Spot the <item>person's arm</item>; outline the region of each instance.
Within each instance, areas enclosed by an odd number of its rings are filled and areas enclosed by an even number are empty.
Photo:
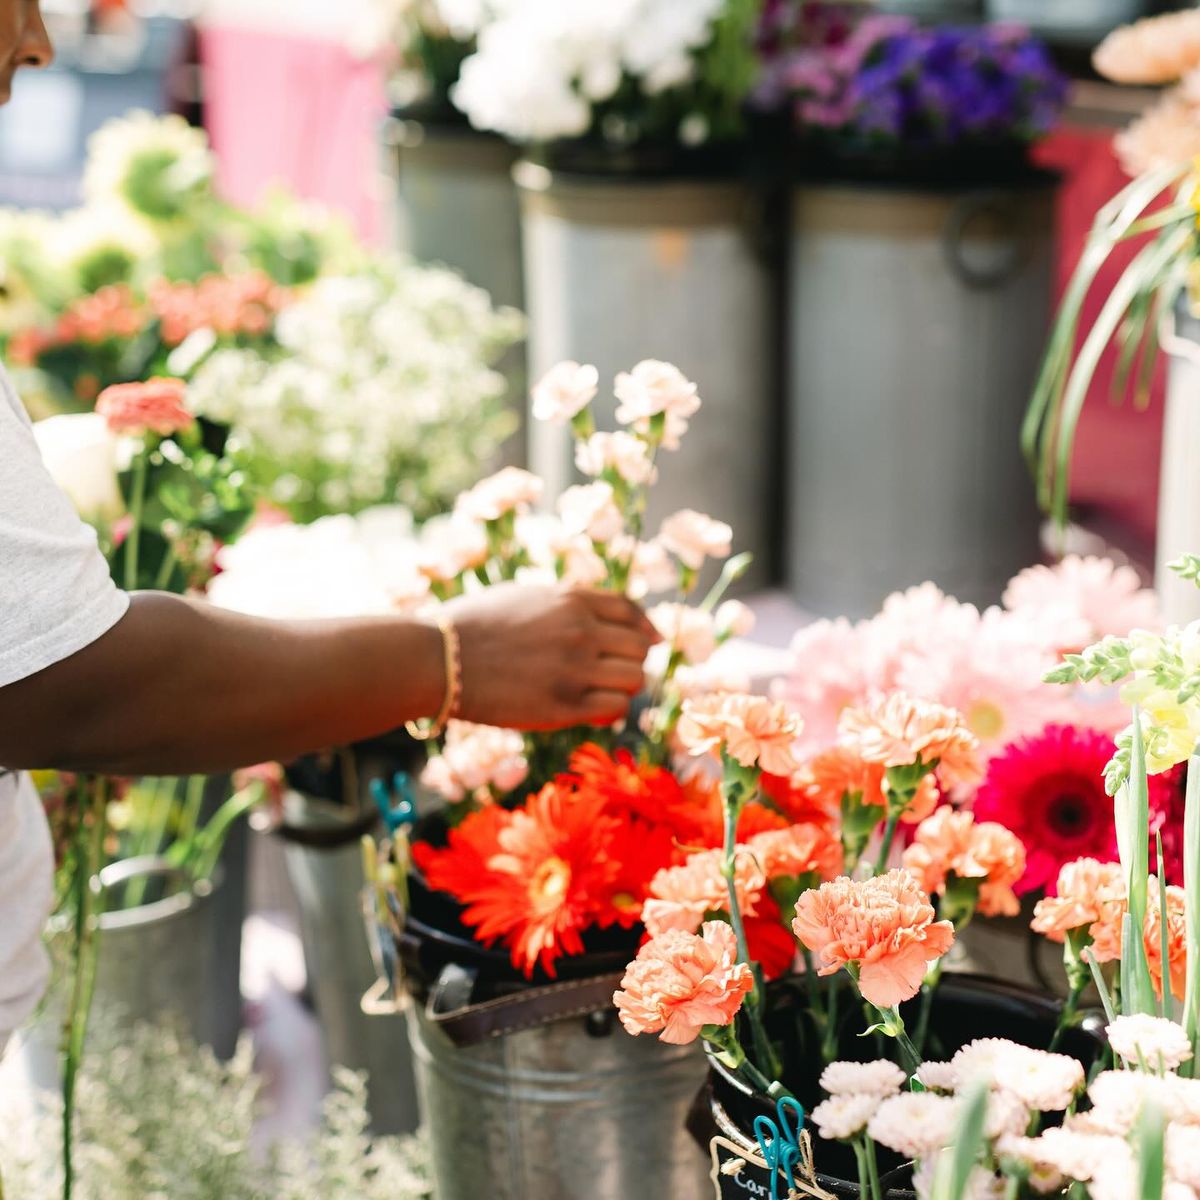
[[[271,622],[238,615],[198,602],[158,593],[138,593],[125,616],[110,631],[78,653],[0,690],[0,763],[16,769],[52,768],[120,774],[183,774],[219,771],[267,760],[289,761],[299,755],[381,734],[413,718],[434,716],[442,705],[446,684],[441,634],[434,624],[416,619],[381,617],[315,622]],[[523,729],[544,729],[618,721],[642,684],[642,659],[656,635],[640,610],[626,599],[608,594],[504,585],[452,602],[444,608],[460,635],[463,670],[462,719]]]

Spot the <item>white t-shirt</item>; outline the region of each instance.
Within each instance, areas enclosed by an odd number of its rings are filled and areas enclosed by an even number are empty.
[[[43,467],[26,413],[0,367],[0,687],[19,681],[78,652],[110,629],[126,612],[129,598],[114,586],[92,529],[79,519],[70,503]],[[46,984],[47,965],[40,939],[52,899],[52,848],[40,802],[28,778],[0,767],[0,1043],[31,1014]]]

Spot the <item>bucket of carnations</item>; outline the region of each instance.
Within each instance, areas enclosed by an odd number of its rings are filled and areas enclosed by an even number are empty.
[[[746,564],[731,555],[730,527],[691,509],[669,516],[656,531],[644,528],[647,492],[702,402],[695,385],[673,366],[620,375],[620,428],[598,431],[592,407],[600,385],[596,368],[569,362],[554,369],[534,388],[533,412],[572,430],[585,482],[562,493],[555,513],[536,512],[543,483],[530,473],[509,468],[460,496],[429,572],[434,600],[519,577],[605,589],[642,599],[663,640],[648,662],[646,689],[626,725],[532,736],[451,720],[422,775],[422,795],[439,798],[410,827],[398,820],[380,853],[367,909],[381,966],[406,998],[420,1101],[432,1141],[434,1177],[439,1200],[465,1200],[484,1194],[502,1200],[626,1200],[631,1196],[697,1197],[707,1188],[708,1159],[685,1131],[685,1117],[707,1070],[701,1047],[634,1038],[621,1024],[612,1000],[645,932],[645,907],[655,878],[682,866],[693,849],[716,853],[725,836],[717,783],[672,754],[684,701],[731,681],[727,642],[748,630],[748,610],[722,595]],[[718,583],[706,593],[698,583],[710,560],[725,560]]]

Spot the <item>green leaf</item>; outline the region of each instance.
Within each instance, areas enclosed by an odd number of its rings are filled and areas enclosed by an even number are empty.
[[[984,1130],[989,1092],[987,1083],[977,1081],[963,1097],[951,1149],[940,1157],[935,1178],[934,1191],[935,1200],[956,1200],[968,1194],[971,1175],[979,1161],[985,1144]]]
[[[1115,807],[1116,828],[1120,860],[1128,882],[1128,912],[1125,919],[1121,966],[1123,1012],[1158,1015],[1144,937],[1148,899],[1149,859],[1149,821],[1148,784],[1140,714],[1136,708],[1133,713],[1131,767],[1128,781],[1118,790]]]
[[[1165,1121],[1162,1109],[1152,1102],[1147,1102],[1140,1113],[1134,1131],[1134,1141],[1138,1170],[1138,1190],[1136,1194],[1140,1200],[1162,1200],[1165,1181]]]

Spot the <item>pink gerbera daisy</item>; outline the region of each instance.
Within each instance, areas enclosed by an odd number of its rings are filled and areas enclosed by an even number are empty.
[[[973,809],[977,821],[995,821],[1018,835],[1026,847],[1027,869],[1015,889],[1020,893],[1050,889],[1064,864],[1080,858],[1092,858],[1105,863],[1118,860],[1113,801],[1105,792],[1103,772],[1113,752],[1113,738],[1098,731],[1053,724],[1039,734],[1015,742],[991,760],[986,777],[977,794]],[[1165,805],[1164,784],[1151,776],[1151,810],[1157,812]]]

